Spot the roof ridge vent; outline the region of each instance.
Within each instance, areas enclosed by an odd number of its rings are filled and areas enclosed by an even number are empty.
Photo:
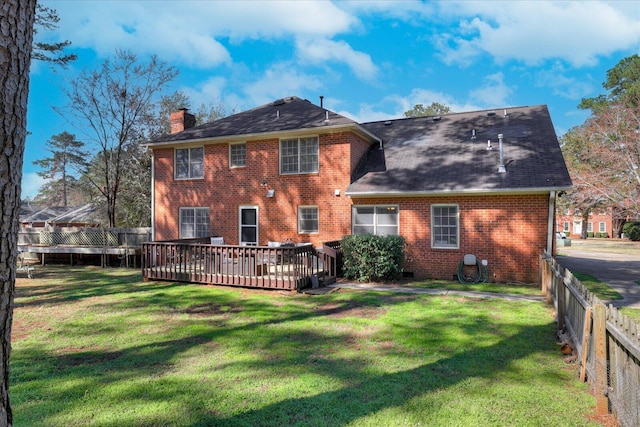
[[[496,112],[492,110],[492,111],[487,112],[487,116],[492,117],[496,115]]]
[[[392,123],[392,121],[388,120],[384,122],[385,127],[386,126],[390,126]]]
[[[441,116],[436,116],[432,117],[432,119],[434,122],[441,121]]]
[[[286,103],[285,99],[281,99],[283,98],[273,101],[272,104],[273,106],[277,106],[282,105]]]

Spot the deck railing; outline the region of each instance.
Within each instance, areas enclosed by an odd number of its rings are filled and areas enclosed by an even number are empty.
[[[163,280],[276,289],[298,290],[303,288],[327,283],[331,278],[335,281],[334,271],[327,271],[326,266],[336,265],[331,255],[316,251],[314,247],[310,245],[288,247],[216,245],[208,244],[209,238],[142,243],[142,275],[147,280]]]

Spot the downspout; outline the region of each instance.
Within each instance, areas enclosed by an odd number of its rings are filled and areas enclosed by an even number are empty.
[[[546,251],[549,256],[553,256],[553,244],[555,233],[554,227],[555,219],[555,204],[556,192],[552,190],[549,195],[548,220],[548,226],[547,247]]]
[[[155,162],[154,153],[151,149],[151,240],[154,241],[156,240],[155,235]]]

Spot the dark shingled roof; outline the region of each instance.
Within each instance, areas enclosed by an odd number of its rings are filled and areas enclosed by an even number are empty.
[[[267,104],[177,133],[161,137],[146,144],[151,148],[155,144],[225,137],[249,135],[264,133],[280,132],[334,126],[357,125],[357,123],[350,119],[315,105],[309,101],[294,97],[287,97]]]
[[[540,106],[511,108],[506,110],[469,112],[432,117],[409,118],[360,124],[361,126],[382,139],[384,149],[373,146],[359,167],[346,194],[353,196],[407,194],[439,194],[466,192],[525,192],[567,189],[572,185],[557,139],[547,106]],[[499,134],[503,134],[504,163],[506,167],[506,173],[499,173]],[[490,139],[492,150],[486,150]],[[475,140],[471,136],[475,128]]]
[[[418,117],[359,124],[350,119],[296,97],[289,97],[148,142],[147,147],[203,140],[242,138],[272,134],[282,137],[288,132],[307,130],[319,132],[343,128],[358,132],[374,144],[359,166],[345,194],[353,196],[418,194],[439,194],[467,192],[523,192],[560,190],[570,188],[571,182],[548,110],[545,105],[449,114],[438,117]],[[498,173],[499,155],[498,134],[503,134],[505,173]],[[491,140],[492,150],[487,150],[487,140]],[[378,143],[382,139],[383,149]]]

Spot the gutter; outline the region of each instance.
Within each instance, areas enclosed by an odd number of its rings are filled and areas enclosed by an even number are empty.
[[[352,192],[347,189],[344,195],[354,198],[372,198],[395,197],[415,197],[438,196],[473,195],[509,195],[532,194],[544,194],[552,192],[567,191],[572,187],[535,187],[537,188],[530,188],[490,189],[477,189],[455,190],[414,191],[393,191],[383,192],[379,191],[361,192]]]
[[[139,145],[148,149],[162,148],[186,145],[200,145],[204,143],[210,144],[221,143],[227,143],[274,138],[281,139],[286,136],[307,135],[316,135],[330,132],[326,131],[354,131],[369,138],[374,142],[382,144],[382,140],[358,124],[354,123],[345,125],[321,126],[310,128],[303,128],[288,130],[263,132],[244,134],[237,134],[208,137],[198,137],[194,138],[144,143]]]
[[[548,223],[548,227],[547,246],[546,251],[549,256],[552,256],[553,252],[553,242],[555,234],[554,226],[555,218],[555,204],[556,192],[552,190],[549,195],[549,204]]]
[[[151,152],[151,240],[155,242],[155,158],[152,149]]]

